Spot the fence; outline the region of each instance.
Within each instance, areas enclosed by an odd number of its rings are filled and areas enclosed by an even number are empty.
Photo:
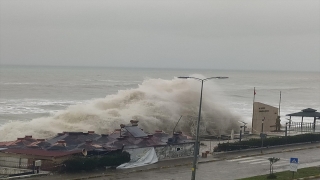
[[[288,123],[288,131],[301,132],[314,132],[314,128],[317,131],[318,131],[317,126],[318,128],[320,124],[318,121],[315,125],[315,127],[314,127],[314,123],[306,122],[290,122],[292,123]]]

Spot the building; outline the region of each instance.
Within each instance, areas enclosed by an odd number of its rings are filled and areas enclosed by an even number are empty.
[[[263,128],[263,132],[270,132],[278,130],[280,130],[280,119],[278,115],[278,108],[265,104],[258,102],[254,102],[253,107],[252,129],[252,133],[255,134],[260,134],[262,131],[262,126]]]
[[[67,132],[59,133],[55,136],[46,140],[44,139],[34,139],[32,136],[28,135],[22,138],[17,138],[17,140],[8,142],[0,142],[0,166],[20,168],[33,168],[34,164],[37,160],[41,160],[41,170],[50,170],[57,169],[66,160],[75,156],[100,156],[117,151],[128,151],[131,155],[132,163],[145,155],[152,155],[153,163],[159,161],[167,159],[192,156],[194,151],[194,141],[185,136],[180,132],[175,132],[172,136],[160,130],[153,133],[147,133],[138,127],[138,121],[132,120],[131,119],[130,124],[126,125],[121,124],[119,129],[115,129],[111,134],[97,134],[93,131],[83,132]],[[151,162],[144,162],[147,164]]]

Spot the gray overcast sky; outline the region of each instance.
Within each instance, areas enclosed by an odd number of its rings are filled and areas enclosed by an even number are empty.
[[[106,66],[180,68],[231,69],[282,70],[303,70],[320,71],[320,0],[265,0],[243,0],[239,1],[223,0],[194,1],[182,0],[131,0],[125,1],[119,0],[0,0],[0,64],[83,66]]]

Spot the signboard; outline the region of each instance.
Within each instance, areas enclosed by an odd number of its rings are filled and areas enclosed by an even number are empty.
[[[264,139],[268,138],[267,137],[267,134],[261,133],[260,132],[260,137]]]
[[[292,171],[297,172],[298,166],[298,158],[290,158],[290,168],[289,166],[290,171]]]
[[[42,162],[41,164],[41,160],[36,160],[35,162],[35,166],[41,166]]]

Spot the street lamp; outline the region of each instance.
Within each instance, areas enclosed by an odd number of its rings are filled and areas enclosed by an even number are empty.
[[[244,124],[242,125],[244,126],[240,126],[240,134],[239,141],[243,140],[242,139],[242,129],[243,127],[243,132],[244,136],[246,133],[245,128],[246,130],[246,125],[247,123],[242,121],[238,121]]]
[[[260,133],[261,139],[261,154],[262,152],[263,144],[263,140],[265,136],[265,133],[264,135],[263,130],[264,124],[265,116],[262,120],[261,135]]]
[[[211,77],[203,79],[194,77],[179,77],[177,78],[188,79],[197,79],[195,80],[201,81],[201,90],[200,99],[199,112],[197,126],[196,136],[195,147],[194,156],[193,161],[192,174],[191,180],[195,180],[196,171],[197,157],[199,153],[199,129],[201,114],[202,98],[203,86],[203,82],[208,80],[211,79],[225,79],[229,77]]]
[[[240,126],[240,133],[239,140],[241,143],[242,135],[242,128],[245,126]]]

